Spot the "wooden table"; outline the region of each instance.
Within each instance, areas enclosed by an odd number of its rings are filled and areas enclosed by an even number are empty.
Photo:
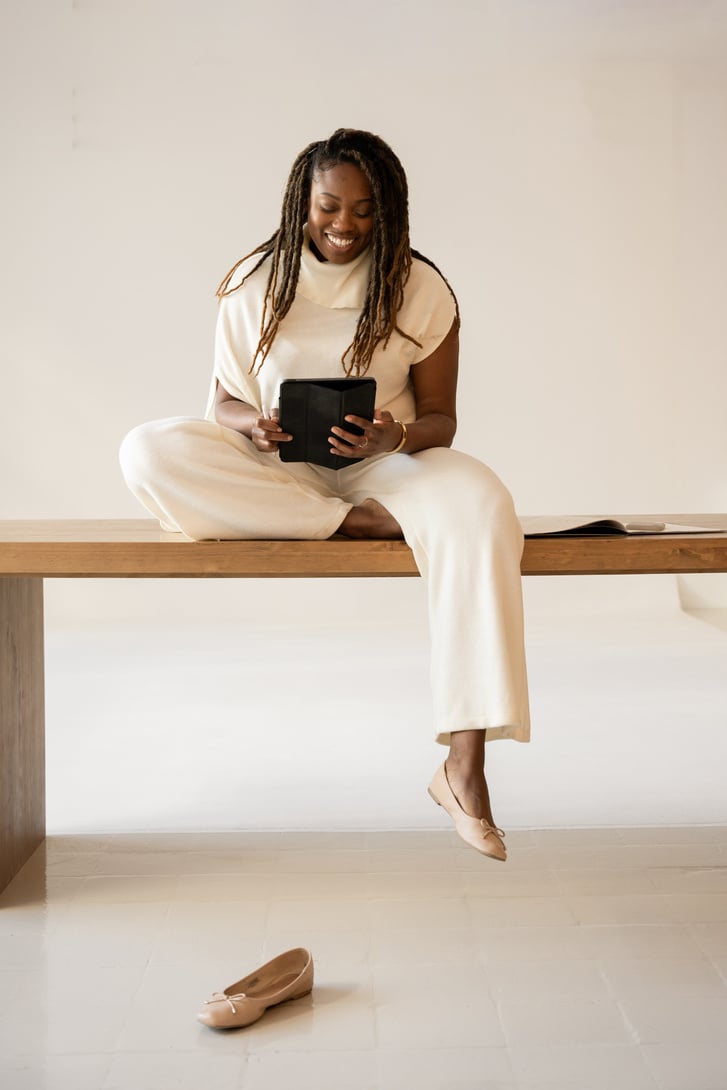
[[[371,540],[191,542],[177,535],[161,533],[153,520],[57,520],[53,521],[0,521],[0,891],[4,888],[45,837],[45,754],[43,580],[49,578],[403,577],[419,575],[411,551],[404,542]],[[698,535],[579,537],[527,537],[522,562],[523,575],[568,575],[727,572],[727,514],[713,515],[648,515],[665,522],[719,527],[719,533]],[[521,519],[526,533],[538,533],[538,517]]]

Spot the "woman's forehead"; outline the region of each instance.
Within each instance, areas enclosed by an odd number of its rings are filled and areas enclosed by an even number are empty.
[[[354,164],[342,162],[314,171],[312,179],[312,188],[317,192],[356,201],[370,200],[372,196],[371,188],[367,178],[360,168]]]

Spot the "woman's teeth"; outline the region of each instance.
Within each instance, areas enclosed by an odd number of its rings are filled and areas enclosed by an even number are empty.
[[[337,248],[342,250],[350,247],[354,241],[353,239],[344,239],[328,234],[325,236],[331,244]]]

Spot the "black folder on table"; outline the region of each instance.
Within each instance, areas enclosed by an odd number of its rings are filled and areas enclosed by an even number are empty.
[[[359,462],[361,458],[349,459],[332,453],[328,440],[332,426],[338,426],[353,434],[362,434],[361,429],[343,419],[348,415],[355,415],[371,420],[374,412],[377,382],[372,378],[352,378],[348,379],[286,379],[280,385],[279,422],[282,430],[294,436],[291,441],[279,444],[280,459],[287,462],[301,461],[321,465],[338,470]]]

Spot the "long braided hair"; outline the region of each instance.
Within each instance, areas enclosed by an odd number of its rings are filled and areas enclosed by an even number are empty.
[[[301,251],[309,208],[313,176],[340,163],[352,163],[364,174],[370,187],[375,210],[370,242],[371,268],[366,295],[353,340],[344,353],[341,361],[346,375],[366,373],[378,343],[383,342],[385,349],[394,331],[421,348],[415,339],[397,326],[397,315],[404,302],[404,291],[414,256],[433,267],[445,281],[457,305],[457,301],[450,286],[434,263],[410,247],[407,179],[400,161],[391,148],[377,135],[362,130],[338,129],[327,140],[311,143],[297,157],[292,167],[284,194],[280,224],[272,236],[238,261],[223,279],[217,290],[217,297],[222,298],[238,290],[268,258],[272,258],[262,313],[259,341],[250,366],[250,373],[260,371],[271,348],[281,323],[293,304],[299,276]],[[237,285],[231,286],[236,270],[256,253],[261,258]]]

